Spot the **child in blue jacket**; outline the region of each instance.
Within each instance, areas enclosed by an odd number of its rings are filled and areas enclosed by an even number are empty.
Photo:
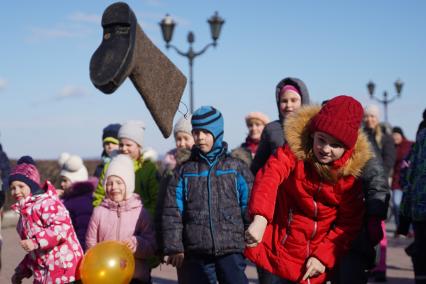
[[[228,154],[226,142],[223,142],[224,122],[221,112],[210,106],[203,106],[194,112],[191,122],[195,145],[192,149],[191,158],[176,169],[174,176],[168,184],[162,216],[163,253],[167,256],[167,263],[182,268],[183,283],[216,283],[216,279],[221,283],[249,283],[245,274],[245,261],[242,253],[244,249],[244,229],[249,222],[246,217],[246,210],[253,178],[248,166],[241,161],[232,157]]]

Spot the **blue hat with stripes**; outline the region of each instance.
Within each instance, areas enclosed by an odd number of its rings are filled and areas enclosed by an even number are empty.
[[[215,142],[215,146],[221,146],[223,138],[224,128],[224,122],[222,114],[218,110],[211,106],[202,106],[194,112],[191,121],[193,130],[205,130],[209,132],[213,135]]]

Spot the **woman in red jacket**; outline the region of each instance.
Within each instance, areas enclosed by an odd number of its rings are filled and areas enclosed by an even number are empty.
[[[361,228],[364,210],[364,198],[358,177],[362,168],[372,156],[367,139],[359,129],[363,115],[363,108],[359,102],[348,96],[338,96],[328,101],[323,107],[305,106],[286,119],[284,135],[288,144],[278,149],[256,176],[249,205],[249,211],[254,220],[246,231],[247,248],[245,253],[248,258],[261,267],[283,278],[283,282],[287,280],[300,283],[324,283],[328,277],[327,272],[332,270],[338,258],[345,253]]]

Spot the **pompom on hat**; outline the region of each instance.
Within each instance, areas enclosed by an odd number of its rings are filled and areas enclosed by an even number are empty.
[[[104,182],[104,187],[106,190],[106,183],[109,176],[116,176],[122,179],[126,186],[126,194],[125,199],[129,199],[133,193],[135,188],[135,177],[134,166],[133,162],[129,156],[124,154],[119,154],[112,159],[106,171]]]
[[[72,183],[84,181],[88,180],[88,173],[87,169],[84,164],[82,159],[79,156],[75,155],[71,155],[68,153],[63,153],[59,156],[58,162],[61,168],[60,175],[65,177],[69,179]]]
[[[39,172],[36,167],[34,160],[31,156],[22,156],[17,162],[17,164],[10,174],[9,179],[9,187],[13,181],[19,181],[23,182],[29,186],[33,195],[41,191],[40,184],[40,176]]]
[[[269,123],[270,121],[269,117],[264,114],[260,112],[251,112],[247,114],[245,118],[245,119],[247,126],[251,119],[256,119],[258,120],[265,125]]]
[[[312,132],[319,131],[329,134],[341,142],[348,149],[352,149],[357,141],[359,128],[360,128],[363,117],[363,107],[358,101],[351,97],[342,95],[343,96],[338,96],[326,102],[321,109],[311,120],[310,125],[310,129]]]

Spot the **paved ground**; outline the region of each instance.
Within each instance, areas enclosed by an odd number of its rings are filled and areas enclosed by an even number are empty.
[[[387,273],[388,279],[387,283],[392,284],[405,284],[414,283],[414,277],[411,262],[409,258],[405,253],[403,249],[412,241],[408,239],[396,239],[392,238],[393,234],[393,229],[391,224],[388,229],[389,242],[387,263],[388,267]],[[2,260],[2,269],[0,273],[0,283],[10,283],[10,278],[13,273],[14,268],[24,255],[23,251],[18,245],[18,237],[15,230],[14,224],[17,220],[7,212],[4,219],[2,233],[3,237]],[[162,265],[153,271],[153,279],[155,284],[163,284],[176,283],[176,272],[171,266]],[[250,265],[247,268],[246,273],[251,283],[257,283],[256,272],[255,268]],[[27,280],[22,283],[30,283],[33,281]]]

